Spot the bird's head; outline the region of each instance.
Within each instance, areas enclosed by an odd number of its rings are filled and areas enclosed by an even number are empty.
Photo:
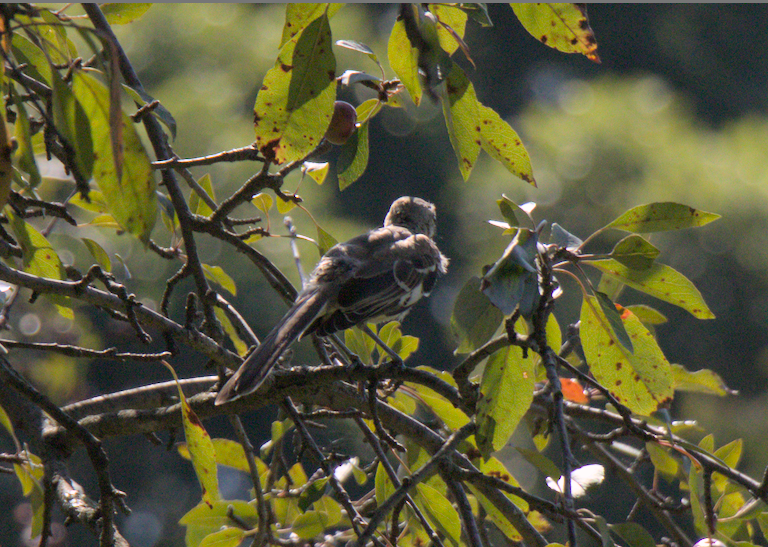
[[[399,198],[393,202],[385,219],[384,226],[399,226],[407,229],[415,234],[423,234],[431,238],[434,237],[436,230],[436,210],[433,204],[417,197],[404,196]]]

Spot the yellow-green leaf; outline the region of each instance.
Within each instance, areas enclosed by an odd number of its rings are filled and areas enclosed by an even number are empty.
[[[91,255],[96,261],[99,266],[107,272],[111,272],[111,261],[106,251],[94,240],[87,238],[81,238],[81,240],[84,244]]]
[[[242,541],[246,532],[246,531],[240,528],[232,527],[228,527],[211,534],[203,538],[198,547],[237,547]]]
[[[189,198],[189,204],[190,210],[201,216],[207,216],[211,215],[213,211],[209,205],[202,199],[200,197],[196,191],[192,191]],[[215,202],[215,195],[210,174],[206,173],[197,181],[198,185],[202,188],[210,199]]]
[[[712,370],[704,369],[696,371],[690,371],[686,369],[681,365],[673,364],[672,367],[674,378],[674,384],[676,390],[711,394],[721,396],[730,395],[734,395],[738,393],[728,387],[720,376]]]
[[[384,467],[380,462],[377,467],[375,478],[375,494],[376,500],[379,505],[383,504],[385,500],[394,494],[395,490],[394,486],[390,480]]]
[[[278,211],[281,215],[290,212],[297,205],[294,201],[289,199],[285,200],[278,195],[276,198],[276,207]]]
[[[610,256],[631,269],[636,270],[644,270],[651,267],[660,252],[654,245],[640,235],[633,234],[623,239],[616,244],[612,250]]]
[[[458,547],[461,543],[461,532],[460,521],[458,513],[448,499],[437,490],[426,484],[421,483],[416,485],[418,495],[414,497],[416,503],[424,513],[427,518],[434,527],[441,532],[454,547]]]
[[[157,217],[157,202],[155,194],[155,183],[149,159],[130,118],[122,113],[122,134],[123,152],[122,175],[119,180],[116,173],[112,147],[112,134],[110,128],[110,93],[102,83],[82,71],[76,71],[73,75],[73,92],[90,121],[94,152],[93,175],[103,195],[110,212],[117,222],[127,231],[146,243]]]
[[[464,179],[467,180],[478,156],[482,143],[482,127],[476,94],[473,85],[459,66],[454,63],[446,79],[446,94],[443,98],[443,111],[451,143],[458,160],[459,169]]]
[[[236,285],[233,279],[219,266],[211,266],[206,264],[202,264],[205,276],[210,280],[215,282],[234,296],[236,296]]]
[[[405,29],[405,25],[402,19],[398,19],[395,23],[390,35],[388,43],[388,57],[390,66],[405,87],[416,107],[420,104],[422,96],[422,91],[418,75],[418,50],[412,46]]]
[[[317,228],[317,240],[319,249],[322,256],[329,251],[333,246],[337,244],[337,240],[327,232],[318,225]]]
[[[570,3],[509,3],[522,24],[529,33],[545,45],[566,53],[579,53],[596,62],[600,61],[597,52],[597,43],[587,20],[585,5]]]
[[[218,500],[212,502],[210,506],[202,502],[190,510],[179,520],[179,524],[184,525],[186,529],[185,542],[187,546],[199,546],[206,537],[219,531],[224,527],[230,527],[234,524],[227,514],[231,507],[234,515],[249,525],[255,527],[258,522],[258,514],[255,506],[250,504],[243,500]]]
[[[456,36],[460,39],[464,38],[466,24],[468,17],[466,13],[456,6],[431,3],[428,6],[430,12],[436,17],[439,22],[437,26],[437,33],[440,46],[449,54],[453,54],[458,48],[460,44]],[[455,32],[455,36],[443,25],[446,25]]]
[[[291,39],[306,28],[311,22],[321,17],[325,13],[328,18],[332,17],[336,12],[344,6],[344,3],[289,3],[286,7],[286,14],[282,37],[279,47],[281,48]]]
[[[653,336],[631,312],[625,308],[621,308],[621,319],[633,345],[632,354],[612,337],[607,319],[595,298],[588,295],[583,302],[581,312],[581,336],[584,353],[592,373],[599,382],[608,389],[623,404],[638,414],[647,416],[663,404],[671,400],[673,392],[672,370]]]
[[[530,158],[521,140],[515,130],[494,111],[490,108],[478,103],[477,109],[480,121],[480,133],[482,141],[482,147],[490,156],[498,161],[511,173],[534,186],[537,186],[533,174]]]
[[[714,315],[707,305],[698,289],[684,276],[669,266],[657,263],[644,270],[633,270],[613,259],[584,261],[584,262],[602,271],[606,274],[635,289],[680,307],[684,309],[699,319],[714,319]]]
[[[103,13],[107,20],[111,25],[120,24],[126,24],[141,18],[149,9],[153,3],[105,3],[100,6]]]
[[[329,163],[327,162],[318,163],[314,162],[304,162],[302,168],[302,172],[307,174],[311,178],[319,185],[322,185],[329,171]]]
[[[336,91],[335,80],[336,61],[332,49],[331,31],[328,22],[328,16],[324,14],[312,21],[283,45],[274,67],[268,71],[257,97],[254,109],[254,122],[257,145],[267,160],[280,164],[301,159],[317,146],[329,125],[333,111]]]
[[[18,144],[18,147],[14,155],[18,167],[28,174],[28,179],[29,185],[33,188],[39,185],[42,179],[35,158],[31,137],[31,133],[28,115],[22,101],[16,99],[15,104],[17,111],[17,116],[14,129],[14,136]],[[10,191],[10,179],[6,190]],[[15,100],[18,96],[14,93],[13,96]],[[7,194],[3,204],[7,201]]]
[[[231,341],[238,355],[243,356],[245,355],[249,347],[240,337],[238,331],[237,331],[227,315],[221,308],[217,307],[216,306],[215,311],[216,316],[220,323],[225,333]]]
[[[700,227],[720,218],[718,214],[703,211],[681,204],[670,202],[662,202],[658,203],[652,203],[635,207],[627,211],[606,226],[606,228],[614,228],[637,233],[647,233],[695,227]]]
[[[510,346],[496,352],[488,359],[480,385],[480,398],[477,405],[477,431],[476,436],[479,449],[485,456],[504,447],[532,402],[535,383],[535,377],[532,358],[523,358],[521,347]]]
[[[251,203],[257,208],[267,215],[273,204],[273,200],[272,197],[264,193],[260,193],[252,198]]]
[[[362,122],[342,146],[337,163],[337,173],[339,184],[339,189],[343,191],[345,189],[361,177],[367,166],[369,157],[368,120]]]

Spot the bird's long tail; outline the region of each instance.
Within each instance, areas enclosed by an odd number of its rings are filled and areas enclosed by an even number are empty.
[[[258,389],[268,376],[278,359],[312,324],[318,316],[322,314],[328,301],[327,295],[320,288],[303,294],[280,321],[243,363],[236,373],[229,379],[221,389],[216,397],[215,404],[219,405],[237,399]]]

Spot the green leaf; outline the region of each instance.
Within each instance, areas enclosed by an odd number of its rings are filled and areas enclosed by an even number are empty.
[[[149,159],[131,120],[122,113],[122,125],[124,156],[122,167],[122,177],[118,179],[115,169],[109,120],[110,102],[109,92],[103,84],[91,76],[81,71],[76,71],[73,75],[73,91],[90,121],[94,151],[93,175],[115,220],[127,231],[146,243],[149,237],[157,217],[157,202],[155,192],[155,183]]]
[[[496,113],[493,109],[478,103],[477,110],[479,117],[480,134],[482,141],[482,148],[493,158],[501,163],[509,172],[532,185],[537,186],[533,174],[530,158],[520,138],[513,128]]]
[[[609,529],[621,538],[631,547],[656,547],[656,543],[653,537],[645,528],[634,522],[627,522],[609,525]]]
[[[87,114],[73,91],[63,80],[57,71],[52,68],[52,106],[54,121],[57,128],[62,134],[67,144],[75,153],[75,160],[78,170],[85,179],[91,178],[94,164],[94,148],[92,138],[92,132]]]
[[[342,3],[289,3],[286,7],[285,23],[283,28],[283,32],[279,48],[282,48],[285,44],[308,26],[314,21],[325,15],[330,18],[345,5]]]
[[[203,270],[206,278],[220,285],[234,296],[236,296],[236,285],[233,279],[219,266],[211,266],[206,264],[202,264]]]
[[[522,228],[535,229],[535,224],[529,213],[511,200],[507,196],[502,194],[502,198],[496,201],[502,215],[508,224],[508,228],[514,228],[518,227]]]
[[[325,231],[318,224],[317,229],[317,240],[321,256],[329,251],[332,247],[338,243],[336,239]]]
[[[691,282],[681,274],[669,266],[655,263],[649,268],[641,271],[633,270],[613,259],[605,259],[582,262],[601,270],[606,274],[635,289],[682,308],[698,319],[714,319],[714,315],[708,307],[701,294]]]
[[[647,233],[703,226],[721,217],[717,214],[701,211],[685,205],[671,202],[661,202],[659,203],[652,203],[635,207],[627,211],[606,226],[606,228],[614,228],[636,233]]]
[[[289,212],[296,207],[296,202],[292,200],[287,200],[283,199],[280,195],[276,195],[276,207],[279,214],[283,215]]]
[[[384,467],[380,462],[379,462],[375,476],[375,496],[376,500],[379,505],[383,504],[386,500],[394,494],[395,490],[394,486],[390,480]]]
[[[552,461],[537,450],[531,450],[517,446],[516,449],[524,458],[541,472],[545,477],[549,477],[556,481],[561,477],[561,473],[558,467]]]
[[[479,106],[473,85],[466,76],[464,72],[457,64],[453,64],[452,68],[446,79],[446,96],[442,98],[443,111],[451,143],[458,160],[459,169],[464,180],[468,179],[479,153],[483,140]]]
[[[356,107],[357,119],[361,121],[361,123],[369,120],[375,116],[383,107],[383,103],[378,99],[370,99],[365,101]]]
[[[597,52],[597,43],[587,20],[585,5],[568,3],[509,3],[514,12],[526,30],[533,36],[544,44],[565,53],[581,53],[594,62],[600,62]]]
[[[322,497],[329,480],[328,476],[315,481],[304,488],[299,499],[298,506],[302,512],[306,512],[310,506],[320,499]]]
[[[208,536],[218,532],[224,527],[231,527],[233,523],[228,514],[230,506],[235,515],[246,523],[255,527],[258,523],[258,515],[256,507],[243,500],[218,500],[212,502],[210,506],[202,502],[190,510],[179,520],[179,524],[186,526],[185,544],[189,546],[199,545]]]
[[[407,35],[405,28],[405,24],[402,19],[398,19],[395,23],[390,35],[388,43],[388,57],[390,66],[405,87],[410,96],[413,103],[417,106],[421,103],[422,95],[422,91],[418,75],[418,50],[413,47]]]
[[[493,24],[488,14],[486,3],[461,3],[460,8],[468,14],[469,18],[484,27],[491,27]]]
[[[81,240],[84,244],[91,255],[96,261],[99,266],[107,272],[111,272],[111,261],[106,251],[94,240],[87,238],[81,238]]]
[[[533,393],[535,385],[535,377],[532,358],[523,358],[521,348],[511,346],[495,352],[488,360],[480,384],[480,396],[477,406],[477,431],[476,436],[479,448],[485,457],[504,447],[533,400]]]
[[[670,455],[667,449],[653,442],[647,442],[645,447],[656,470],[670,480],[675,478],[680,468],[680,465],[677,459]]]
[[[329,125],[333,111],[336,92],[335,80],[336,62],[332,49],[331,32],[327,15],[323,14],[312,21],[283,45],[274,67],[268,71],[257,97],[254,109],[254,123],[256,135],[256,143],[266,159],[279,164],[302,159],[318,145]]]
[[[214,310],[215,314],[221,325],[224,332],[229,338],[233,345],[238,355],[243,356],[245,355],[249,347],[240,337],[238,331],[237,331],[227,315],[221,308],[215,306]]]
[[[103,13],[110,25],[125,24],[132,22],[142,17],[149,9],[153,3],[105,3],[100,6]]]
[[[241,444],[233,440],[220,438],[213,438],[212,443],[215,451],[217,464],[240,470],[246,472],[250,471],[244,450]],[[181,443],[177,448],[180,455],[186,459],[192,459],[186,443]],[[266,464],[259,458],[254,456],[259,475],[265,474],[268,470]]]
[[[357,327],[344,330],[345,345],[366,364],[372,364],[372,360],[371,356],[375,348],[375,343],[370,337]]]
[[[707,369],[703,369],[698,371],[690,371],[686,369],[681,365],[673,364],[672,368],[674,379],[674,385],[676,390],[691,392],[704,393],[721,396],[739,394],[728,387],[720,376],[713,371]]]
[[[263,193],[260,193],[252,198],[251,203],[257,208],[263,212],[268,215],[269,211],[273,204],[273,198],[267,194]]]
[[[320,535],[324,532],[328,523],[328,519],[326,515],[317,511],[311,511],[300,514],[292,523],[292,530],[299,538],[308,540]]]
[[[197,192],[193,190],[189,197],[189,207],[195,214],[206,217],[212,214],[213,211],[209,205],[202,199],[200,197]],[[210,174],[206,173],[197,181],[198,185],[202,188],[209,197],[215,202],[215,195]]]
[[[465,285],[457,297],[450,323],[453,335],[458,339],[459,344],[454,353],[461,354],[469,353],[480,347],[488,341],[498,329],[504,318],[502,313],[480,290],[480,278],[472,277]]]
[[[177,122],[171,113],[162,103],[158,103],[151,111],[151,115],[157,118],[169,131],[173,139],[175,139],[177,130]],[[124,84],[121,84],[125,92],[139,105],[143,106],[154,102],[155,98],[147,93],[143,90],[138,90]]]
[[[339,184],[339,188],[341,192],[361,177],[367,167],[369,155],[368,121],[363,121],[352,134],[342,147],[339,156],[337,164],[337,173]]]
[[[11,227],[22,252],[22,268],[27,273],[44,278],[58,280],[67,280],[66,273],[63,265],[55,250],[45,237],[31,225],[15,215],[7,211]],[[46,295],[56,306],[60,314],[66,318],[73,319],[74,315],[69,298],[54,294]]]
[[[307,174],[311,178],[319,185],[322,185],[329,171],[329,163],[327,162],[318,163],[314,162],[304,162],[302,168],[302,172]]]
[[[522,536],[499,509],[476,489],[472,484],[469,484],[470,491],[474,494],[478,501],[485,511],[489,520],[494,523],[505,536],[511,540],[519,542],[522,541]],[[491,457],[487,461],[475,462],[481,472],[495,477],[514,486],[521,486],[518,482],[497,458]],[[522,510],[527,512],[529,508],[527,503],[521,499],[510,494],[505,493],[503,494]]]
[[[523,317],[530,317],[539,301],[538,275],[535,265],[535,260],[537,253],[538,234],[534,231],[523,229],[519,229],[499,260],[486,272],[481,281],[480,289],[505,316],[510,316],[518,306]]]
[[[51,69],[49,61],[44,52],[36,45],[25,36],[19,33],[13,33],[12,44],[14,55],[20,64],[24,64],[29,65],[23,71],[32,77],[49,85],[51,84]]]
[[[584,299],[581,310],[581,336],[584,353],[592,373],[599,382],[608,389],[623,404],[638,414],[647,416],[673,397],[672,373],[671,368],[653,336],[631,312],[622,307],[621,319],[632,342],[634,352],[630,353],[620,344],[614,341],[608,320],[594,297],[589,296]]]
[[[462,411],[434,391],[420,384],[414,384],[406,383],[418,396],[418,400],[428,407],[430,410],[452,430],[456,430],[468,423],[470,418]],[[448,372],[442,372],[438,374],[440,378],[453,385],[454,383]],[[428,372],[435,374],[434,370]]]
[[[633,349],[632,343],[626,331],[620,314],[615,303],[603,293],[597,291],[595,294],[596,299],[611,328],[616,339],[631,353]]]
[[[657,310],[646,305],[638,304],[640,305],[630,305],[625,307],[637,316],[640,321],[646,325],[660,325],[667,322],[667,317]]]
[[[245,536],[246,531],[240,528],[232,527],[228,527],[204,537],[199,544],[199,547],[236,547],[241,543]]]
[[[42,180],[39,169],[37,165],[33,148],[29,119],[23,103],[18,97],[16,93],[12,93],[14,104],[17,110],[17,116],[14,129],[14,136],[18,144],[14,159],[19,168],[24,171],[29,175],[28,180],[30,187],[34,188],[38,186]]]
[[[426,484],[421,483],[416,485],[416,489],[418,494],[415,498],[416,503],[423,512],[432,525],[434,527],[441,532],[454,547],[461,545],[461,534],[460,519],[458,513],[448,499],[437,490]]]
[[[428,6],[429,11],[436,17],[441,24],[437,24],[437,33],[440,46],[450,55],[454,53],[461,45],[457,39],[444,25],[446,25],[455,32],[459,39],[463,39],[468,15],[460,7],[431,3]]]
[[[650,268],[659,254],[659,250],[647,240],[639,235],[633,234],[623,239],[617,243],[611,252],[610,256],[629,268],[635,270],[644,270]]]

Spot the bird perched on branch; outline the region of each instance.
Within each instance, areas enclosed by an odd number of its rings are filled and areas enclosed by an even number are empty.
[[[449,260],[440,252],[433,239],[436,229],[436,213],[434,205],[420,198],[402,197],[392,203],[383,226],[333,247],[323,256],[290,309],[221,389],[216,398],[217,405],[234,400],[257,390],[266,379],[279,358],[291,344],[306,334],[314,333],[323,336],[366,322],[376,322],[391,318],[402,318],[411,307],[424,296],[428,296],[439,276],[446,273]]]

